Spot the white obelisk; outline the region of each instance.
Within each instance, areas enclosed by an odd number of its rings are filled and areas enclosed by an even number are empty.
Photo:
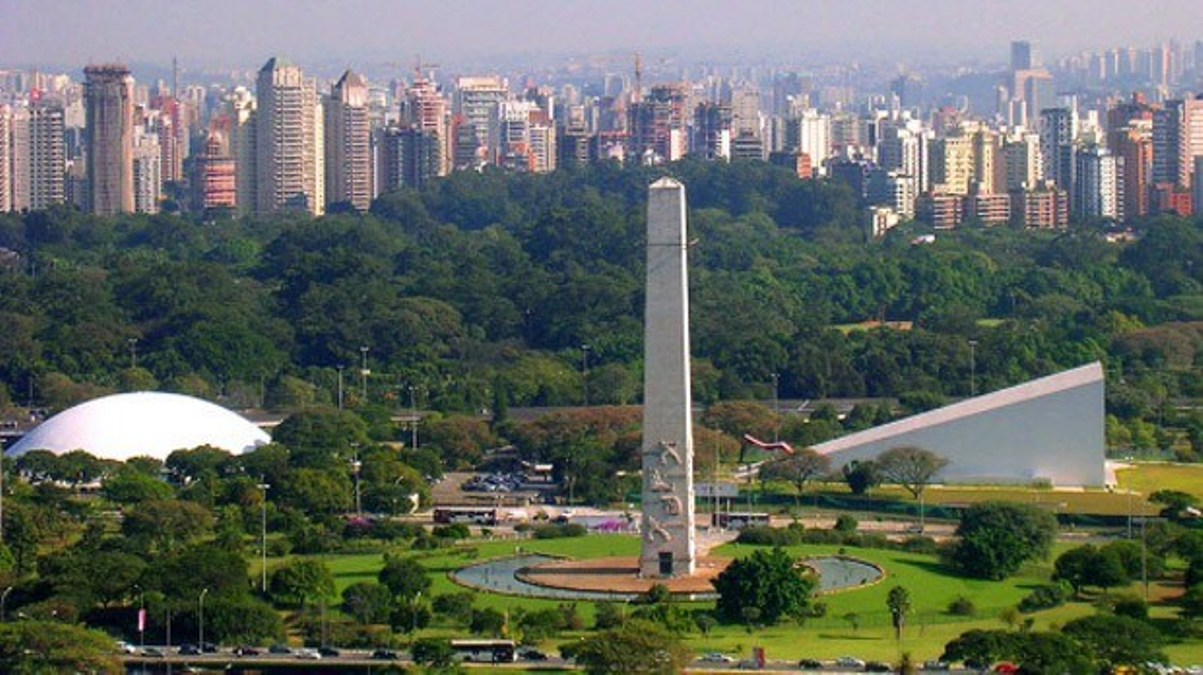
[[[691,406],[690,353],[687,259],[686,202],[684,185],[675,180],[663,177],[649,187],[647,223],[647,250],[642,465],[642,550],[639,573],[647,579],[689,576],[695,571],[694,491],[692,477],[693,449]]]

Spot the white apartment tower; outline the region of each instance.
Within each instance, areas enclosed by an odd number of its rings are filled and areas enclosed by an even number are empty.
[[[500,116],[499,111],[501,103],[509,98],[508,87],[501,77],[462,77],[457,80],[455,102],[455,113],[475,138],[476,146],[474,157],[470,158],[457,151],[456,164],[461,167],[473,164],[496,163],[499,147]]]
[[[326,196],[329,204],[344,203],[361,212],[370,208],[373,191],[373,172],[368,85],[360,75],[348,70],[333,87],[325,109],[325,118]]]
[[[134,211],[138,213],[154,214],[159,212],[162,180],[162,158],[158,135],[147,133],[136,135],[133,151],[133,171]]]
[[[226,103],[231,126],[229,136],[230,154],[235,164],[235,202],[240,211],[251,212],[256,208],[257,187],[255,101],[249,91],[242,87],[237,87]]]
[[[1122,200],[1117,158],[1104,147],[1094,145],[1077,152],[1075,158],[1076,170],[1076,179],[1074,184],[1071,211],[1079,218],[1085,219],[1094,218],[1122,219]]]
[[[11,109],[5,105],[0,105],[0,213],[12,211],[11,178],[12,156],[10,131]]]
[[[275,56],[259,71],[257,82],[257,105],[255,125],[255,168],[256,180],[255,211],[262,215],[287,209],[302,210],[318,215],[324,212],[322,164],[320,129],[320,106],[313,83],[305,79],[300,68]]]
[[[1073,108],[1048,108],[1041,111],[1040,141],[1045,177],[1053,181],[1060,187],[1067,190],[1072,187],[1074,164],[1073,160],[1074,144],[1078,136],[1077,116]]]
[[[1036,188],[1043,178],[1043,169],[1039,134],[1024,132],[1016,136],[1008,139],[1004,144],[1001,150],[1005,192]]]

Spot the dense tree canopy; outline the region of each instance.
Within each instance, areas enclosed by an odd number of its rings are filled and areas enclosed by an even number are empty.
[[[973,505],[963,512],[957,531],[959,538],[950,553],[951,560],[965,573],[975,577],[999,580],[1014,574],[1024,562],[1047,557],[1057,530],[1057,524],[1053,515],[1031,505],[1007,502],[987,502]]]
[[[891,396],[922,407],[970,392],[969,340],[978,343],[974,380],[983,392],[1100,358],[1125,381],[1109,390],[1110,436],[1116,446],[1167,445],[1174,437],[1145,433],[1151,423],[1198,430],[1191,443],[1203,443],[1203,426],[1162,409],[1167,398],[1203,393],[1192,344],[1199,342],[1203,267],[1191,263],[1203,240],[1192,221],[1167,216],[1136,223],[1135,243],[1110,244],[1093,228],[1051,233],[965,227],[922,247],[909,244],[920,225],[907,226],[872,244],[863,243],[854,197],[844,186],[824,180],[799,181],[786,170],[759,163],[684,162],[664,167],[599,166],[544,175],[465,172],[379,198],[368,215],[195,221],[184,215],[94,217],[63,208],[3,217],[0,244],[20,257],[0,278],[0,405],[24,402],[56,409],[108,391],[156,386],[242,405],[336,406],[340,372],[347,406],[380,403],[476,414],[502,399],[513,405],[580,403],[587,383],[593,403],[625,404],[637,398],[641,363],[642,223],[647,184],[667,171],[691,190],[691,268],[696,395],[701,402],[766,396],[771,375],[777,373],[782,398]],[[797,429],[802,446],[841,431],[838,423]],[[910,322],[910,330],[847,329],[850,324],[882,319]],[[579,351],[590,344],[586,384]],[[366,354],[371,375],[361,379],[358,369]]]
[[[800,616],[808,607],[816,582],[813,577],[799,570],[794,564],[794,560],[783,549],[756,550],[749,556],[735,560],[712,582],[719,595],[716,607],[719,616],[732,623],[746,620],[745,608],[756,608],[759,620],[771,625],[784,617]]]

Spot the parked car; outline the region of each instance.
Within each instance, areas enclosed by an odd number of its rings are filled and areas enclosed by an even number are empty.
[[[183,655],[196,656],[202,653],[200,648],[195,645],[186,643],[181,645],[178,649],[178,654]]]
[[[873,662],[869,662],[865,664],[864,669],[867,672],[889,672],[893,670],[889,663],[875,661]]]
[[[202,653],[217,653],[221,650],[219,648],[216,644],[209,642],[205,642],[199,645]]]
[[[397,652],[389,649],[378,649],[372,652],[371,657],[372,659],[383,660],[396,660],[400,658]]]
[[[142,655],[148,657],[164,657],[165,655],[164,651],[156,647],[147,647],[142,650]]]
[[[320,655],[324,657],[337,657],[341,656],[341,651],[333,647],[325,646],[320,646],[317,650]]]
[[[261,650],[255,647],[244,645],[235,648],[233,651],[234,655],[242,657],[247,656],[257,656],[261,654]]]
[[[544,661],[548,659],[548,655],[534,648],[529,648],[518,651],[518,657],[525,660],[534,661]]]
[[[699,660],[703,662],[712,663],[734,663],[736,659],[728,655],[716,652],[711,652],[703,655]]]
[[[293,653],[291,648],[286,645],[280,644],[275,644],[269,647],[268,652],[272,654],[285,655],[290,655]]]
[[[950,670],[950,664],[946,662],[937,660],[929,660],[924,663],[922,667],[923,670],[934,671],[946,671]]]
[[[824,667],[824,664],[818,660],[810,658],[806,658],[801,660],[800,660],[798,665],[799,669],[820,669]]]
[[[837,659],[835,663],[838,667],[848,668],[863,669],[866,664],[864,660],[855,657],[845,656]]]
[[[136,646],[124,641],[117,641],[115,644],[117,651],[129,655],[136,655],[138,650]]]
[[[322,654],[317,649],[307,648],[303,648],[296,651],[294,655],[298,658],[312,660],[319,660],[322,658]]]

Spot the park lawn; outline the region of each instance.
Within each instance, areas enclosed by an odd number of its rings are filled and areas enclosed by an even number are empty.
[[[845,547],[843,553],[875,563],[887,571],[886,579],[876,584],[817,597],[828,606],[825,617],[810,619],[802,626],[787,621],[772,627],[758,627],[751,633],[739,625],[716,627],[709,636],[690,634],[686,641],[695,652],[719,651],[748,658],[753,647],[764,647],[769,659],[834,658],[849,655],[872,660],[897,661],[900,651],[895,641],[885,600],[890,588],[898,584],[908,589],[913,604],[900,648],[921,661],[939,657],[945,644],[969,629],[1005,629],[1000,616],[1005,608],[1014,607],[1034,586],[1047,582],[1052,568],[1048,561],[1026,565],[1015,577],[999,582],[960,578],[941,567],[933,556],[899,551]],[[492,558],[514,555],[517,550],[578,558],[638,554],[639,538],[620,535],[596,535],[571,539],[474,541],[455,548],[411,552],[431,573],[431,596],[472,590],[456,585],[448,575],[454,570]],[[383,563],[382,553],[321,556],[336,578],[336,596],[330,599],[334,605],[345,587],[359,581],[374,581]],[[533,611],[557,606],[565,602],[478,592],[475,605],[506,611]],[[1077,602],[1023,617],[1033,619],[1035,630],[1049,629],[1096,611],[1088,602]],[[1175,664],[1203,663],[1203,641],[1168,645],[1165,651]],[[796,557],[832,555],[842,552],[838,546],[800,545],[786,549]],[[947,604],[964,595],[976,605],[972,618],[947,614]],[[749,555],[756,547],[730,543],[715,550],[715,555],[738,557]],[[577,608],[586,625],[592,627],[596,603],[578,600]],[[424,635],[462,635],[464,630],[440,625],[420,632]],[[1176,616],[1176,608],[1158,603],[1151,610],[1156,619]],[[540,645],[546,650],[578,638],[579,634],[569,633]],[[1074,544],[1056,542],[1053,557]],[[710,608],[713,603],[690,603],[691,607]],[[856,628],[847,615],[856,614]],[[1136,584],[1128,591],[1138,592]]]
[[[1203,500],[1203,465],[1154,462],[1141,462],[1132,465],[1131,467],[1117,470],[1117,480],[1121,488],[1134,490],[1144,495],[1160,490],[1176,490],[1191,494]]]

